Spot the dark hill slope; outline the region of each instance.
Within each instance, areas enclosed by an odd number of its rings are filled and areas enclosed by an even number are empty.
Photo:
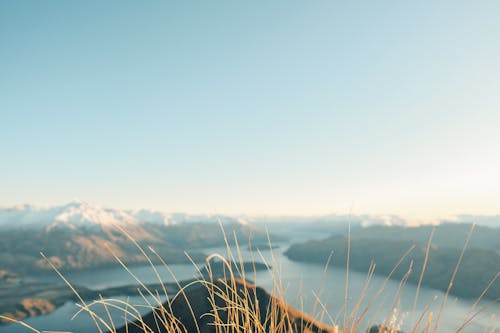
[[[367,273],[372,260],[376,263],[376,274],[387,276],[406,251],[415,244],[415,248],[406,258],[395,272],[393,278],[400,279],[404,276],[413,260],[413,271],[408,281],[415,283],[418,281],[425,256],[426,245],[421,243],[405,240],[396,240],[388,238],[365,238],[354,235],[351,241],[350,251],[350,268]],[[466,298],[477,298],[498,272],[500,268],[500,251],[477,248],[471,248],[466,251],[451,291],[454,295]],[[342,236],[333,236],[323,240],[315,240],[292,245],[285,253],[291,260],[316,263],[325,265],[333,250],[332,265],[346,267],[347,250],[348,246],[347,238]],[[429,287],[441,290],[446,290],[461,251],[459,248],[441,247],[434,245],[430,250],[428,263],[422,284]],[[500,282],[496,281],[485,296],[489,298],[496,298],[500,293]]]
[[[185,291],[185,298],[181,293],[171,302],[171,312],[174,316],[169,319],[159,310],[155,310],[143,318],[144,323],[155,333],[164,333],[172,331],[165,328],[173,320],[179,320],[183,332],[198,332],[198,326],[200,333],[217,333],[216,324],[228,324],[241,325],[245,332],[257,332],[256,327],[264,328],[266,332],[277,331],[269,329],[278,325],[286,325],[283,332],[322,333],[335,332],[334,328],[318,322],[304,313],[293,308],[284,302],[269,294],[263,289],[243,280],[237,279],[231,287],[227,288],[227,282],[220,280],[211,284],[198,283]],[[117,330],[117,333],[144,333],[142,324],[135,322]],[[218,309],[217,313],[221,321],[214,320],[214,309]],[[250,313],[256,314],[249,321],[245,320]],[[251,310],[250,312],[238,310],[241,306]],[[230,300],[220,296],[221,294],[228,295]],[[167,325],[157,324],[165,321]],[[269,309],[275,309],[274,315]],[[163,307],[170,308],[166,303]]]
[[[353,239],[359,238],[364,239],[368,238],[373,239],[406,240],[425,245],[434,226],[430,225],[425,225],[416,227],[388,226],[375,225],[369,227],[356,229],[350,234]],[[465,239],[471,228],[471,224],[463,223],[445,223],[435,227],[435,233],[433,239],[433,244],[442,247],[457,248],[462,249]],[[470,239],[468,248],[479,248],[500,251],[500,228],[495,228],[476,225]]]

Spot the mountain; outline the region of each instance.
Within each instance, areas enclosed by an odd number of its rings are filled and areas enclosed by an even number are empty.
[[[108,226],[115,225],[122,226],[134,224],[149,224],[168,225],[188,223],[217,223],[228,224],[232,223],[245,224],[249,224],[244,218],[221,215],[202,214],[168,213],[156,210],[143,209],[135,210],[123,210],[107,208],[81,201],[74,201],[64,205],[49,207],[39,207],[27,204],[4,208],[0,208],[0,228],[17,228],[21,227],[38,228],[50,228],[58,225],[75,226]]]
[[[373,260],[376,265],[375,273],[386,277],[409,248],[416,246],[402,262],[398,269],[394,271],[392,278],[402,280],[410,267],[414,267],[408,281],[417,284],[425,261],[426,270],[422,281],[422,285],[446,291],[471,225],[457,224],[444,224],[436,227],[431,247],[426,260],[426,244],[433,227],[427,226],[408,228],[396,226],[374,226],[366,228],[357,229],[351,233],[349,258],[350,268],[362,272],[367,272]],[[500,228],[476,227],[464,255],[451,291],[454,295],[466,298],[477,298],[491,281],[496,278],[500,264]],[[335,266],[346,267],[348,252],[348,238],[344,235],[333,235],[327,238],[296,243],[290,246],[285,253],[288,258],[295,261],[325,265],[329,257],[333,253],[331,264]],[[484,297],[493,299],[500,295],[500,281],[495,281]]]
[[[191,261],[186,255],[188,252],[192,260],[199,262],[204,260],[203,249],[207,247],[223,246],[226,241],[221,230],[220,223],[224,224],[224,229],[230,237],[229,243],[233,235],[245,242],[249,237],[260,243],[268,240],[265,232],[236,218],[205,215],[169,214],[157,211],[147,210],[128,211],[101,207],[83,202],[77,201],[61,206],[42,208],[26,205],[0,210],[0,269],[6,269],[22,275],[52,269],[46,260],[40,257],[40,252],[44,253],[56,267],[62,270],[84,269],[117,264],[116,256],[128,264],[146,263],[147,259],[141,254],[128,235],[144,249],[153,248],[171,264]]]
[[[446,247],[460,249],[463,247],[466,237],[469,232],[471,227],[471,223],[443,223],[436,226],[428,225],[424,225],[416,227],[392,226],[373,225],[369,227],[352,230],[351,238],[364,239],[369,238],[383,240],[387,239],[411,241],[417,243],[426,244],[433,229],[435,228],[435,232],[433,238],[433,244],[442,247]],[[496,227],[489,227],[481,225],[476,225],[470,239],[468,246],[470,248],[479,248],[500,251],[500,228]]]
[[[342,227],[345,231],[347,224],[351,224],[351,227],[362,227],[367,228],[373,226],[385,226],[390,227],[394,226],[407,227],[428,226],[439,225],[448,223],[461,224],[469,224],[473,223],[482,226],[493,227],[491,228],[500,227],[500,215],[462,215],[450,216],[442,218],[415,218],[392,214],[330,214],[318,216],[255,216],[247,219],[254,224],[272,227],[278,224],[286,224],[295,228],[300,228],[304,227],[317,229],[317,230],[335,227]]]
[[[483,226],[496,227],[500,227],[500,215],[457,215],[443,222],[460,223],[474,223]]]
[[[0,228],[34,227],[45,228],[63,224],[67,225],[78,226],[128,225],[143,222],[165,224],[175,223],[170,220],[169,214],[157,211],[146,210],[130,211],[105,208],[87,203],[82,201],[74,201],[62,206],[46,207],[38,207],[31,205],[22,205],[4,209],[0,209]]]

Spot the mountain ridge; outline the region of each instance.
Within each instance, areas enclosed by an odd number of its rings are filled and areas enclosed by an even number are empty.
[[[202,214],[168,213],[163,211],[150,209],[137,209],[133,210],[117,209],[105,207],[78,200],[76,200],[63,205],[46,207],[41,207],[29,204],[24,204],[11,207],[0,207],[0,228],[32,227],[41,228],[51,228],[57,225],[98,226],[109,225],[107,226],[116,225],[120,226],[145,223],[161,225],[171,225],[185,223],[214,222],[248,224],[244,218],[221,215]]]
[[[125,225],[137,223],[148,223],[162,225],[169,225],[185,223],[204,223],[209,222],[224,223],[238,223],[242,225],[288,223],[295,225],[306,223],[312,225],[344,224],[348,222],[352,225],[366,228],[374,225],[389,226],[414,227],[425,225],[440,225],[446,223],[474,223],[495,228],[500,226],[500,215],[476,215],[464,214],[432,219],[418,219],[392,214],[339,214],[335,213],[318,216],[261,216],[214,214],[197,214],[173,212],[167,212],[155,209],[121,209],[109,208],[79,200],[75,200],[62,205],[48,206],[39,206],[31,204],[21,204],[8,207],[0,206],[0,228],[25,227],[46,227],[53,224],[100,225]]]

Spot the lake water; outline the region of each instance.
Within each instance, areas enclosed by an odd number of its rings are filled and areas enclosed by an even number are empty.
[[[272,272],[257,272],[246,277],[270,291],[276,286],[275,279],[281,281],[285,299],[294,306],[318,317],[327,323],[337,322],[341,324],[345,317],[343,309],[346,270],[335,267],[329,268],[326,273],[321,265],[293,262],[281,254],[286,245],[272,251],[264,251],[260,254],[241,248],[241,257],[245,260],[266,261],[273,266]],[[400,282],[391,280],[386,283],[384,291],[370,307],[360,327],[360,333],[371,324],[387,322],[396,316],[402,330],[408,330],[409,325],[420,317],[426,306],[430,306],[429,311],[436,317],[444,295],[439,291],[421,287],[416,311],[412,311],[417,287],[407,284],[397,298]],[[26,323],[41,331],[46,330],[69,331],[76,333],[97,332],[94,322],[87,314],[82,314],[71,320],[72,316],[79,310],[74,303],[68,303],[50,314],[26,319]],[[136,280],[123,269],[114,268],[72,273],[65,276],[71,283],[95,289],[134,284]],[[473,302],[460,300],[450,296],[441,319],[438,332],[455,332],[466,319]],[[494,304],[478,316],[464,332],[493,332],[500,327],[500,306]],[[347,304],[350,313],[358,300],[365,284],[367,274],[349,271],[349,290]],[[360,307],[359,314],[386,281],[385,277],[373,276]],[[197,276],[194,265],[171,265],[177,280],[189,279]],[[133,273],[144,283],[158,283],[150,266],[132,267]],[[0,333],[23,333],[32,331],[17,325],[0,326]],[[125,320],[122,312],[112,312],[111,315],[116,327],[122,326]],[[174,281],[173,277],[162,267],[158,267],[162,280],[166,282]],[[133,304],[142,305],[146,303],[142,297],[119,298]],[[210,251],[227,255],[224,248],[210,249]],[[57,276],[42,278],[47,281],[61,281]],[[95,308],[99,315],[106,316],[106,312],[101,308]],[[141,313],[149,312],[147,308],[140,308]],[[327,309],[327,314],[320,315],[322,309]],[[280,291],[275,289],[274,293],[279,295]]]

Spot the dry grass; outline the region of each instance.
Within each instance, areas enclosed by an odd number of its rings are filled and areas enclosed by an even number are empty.
[[[199,333],[203,330],[198,324],[201,318],[197,318],[195,305],[188,291],[196,285],[203,286],[208,292],[210,309],[200,317],[210,320],[216,333],[263,333],[267,332],[278,333],[297,332],[296,320],[297,315],[305,325],[301,327],[304,332],[311,328],[307,321],[316,322],[309,316],[292,308],[282,300],[286,292],[280,275],[279,266],[272,252],[272,247],[269,240],[269,249],[271,253],[271,262],[267,262],[261,252],[257,252],[261,260],[273,268],[269,272],[273,282],[272,297],[267,311],[263,311],[257,299],[256,287],[241,288],[242,281],[249,279],[256,280],[256,270],[245,272],[242,255],[236,238],[234,249],[230,245],[229,238],[221,227],[226,243],[226,255],[213,254],[206,259],[209,269],[209,278],[200,279],[184,285],[176,279],[172,270],[153,248],[143,249],[126,230],[120,229],[137,248],[150,264],[154,274],[162,286],[162,291],[151,290],[109,249],[116,259],[140,286],[138,290],[154,317],[154,321],[147,322],[141,314],[140,308],[120,299],[98,299],[87,304],[53,263],[44,256],[47,261],[78,298],[80,310],[75,316],[84,312],[89,314],[98,332],[116,332],[117,327],[134,325],[139,327],[141,332],[148,333],[161,331],[175,333],[188,332],[187,328],[172,311],[172,303],[179,301],[184,301],[196,326],[194,332]],[[393,274],[413,249],[413,246],[403,255],[392,271],[363,308],[361,306],[367,295],[368,287],[374,274],[376,265],[372,263],[368,271],[364,286],[351,311],[348,310],[349,262],[348,257],[344,301],[341,313],[334,319],[320,299],[322,289],[327,282],[325,278],[331,255],[326,264],[321,284],[315,294],[316,300],[312,308],[313,314],[320,308],[318,317],[321,321],[326,317],[334,325],[326,328],[324,332],[347,333],[365,332],[366,327],[360,327],[369,310],[377,306],[377,302]],[[442,313],[446,310],[447,299],[472,232],[471,228],[437,315],[429,312],[430,304],[427,305],[418,318],[411,318],[411,329],[407,333],[438,333]],[[401,293],[412,271],[411,264],[407,273],[401,282],[392,302],[391,310],[378,333],[396,333],[399,326],[397,307]],[[487,306],[477,309],[479,302],[498,276],[498,273],[467,314],[462,323],[457,323],[457,333],[461,332],[480,314],[484,312]],[[174,294],[170,295],[152,258],[160,260],[164,270],[172,276],[177,284],[178,289]],[[225,279],[218,279],[213,276],[209,263],[215,258],[224,263],[227,268]],[[413,309],[415,310],[434,231],[433,229],[428,241],[425,258],[414,301]],[[115,323],[111,315],[111,310],[123,313],[124,322]],[[11,320],[35,332],[42,332],[22,322]],[[103,308],[106,315],[100,317],[94,310],[98,307]],[[199,268],[193,261],[193,267],[202,275]],[[496,332],[496,327],[491,327],[490,333]],[[252,251],[252,263],[256,262]],[[239,263],[236,267],[231,262]],[[343,320],[338,320],[340,314]]]

